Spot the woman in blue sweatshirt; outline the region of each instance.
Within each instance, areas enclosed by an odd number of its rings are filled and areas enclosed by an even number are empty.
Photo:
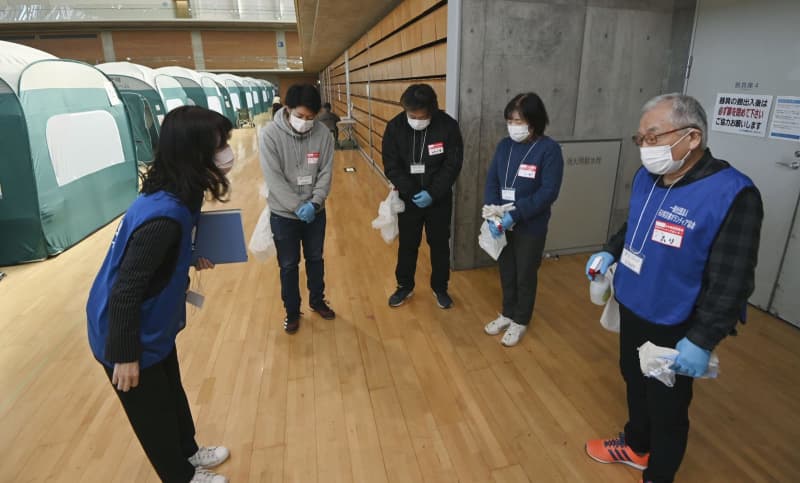
[[[206,470],[223,462],[230,455],[225,447],[198,447],[190,408],[181,381],[175,342],[178,332],[184,328],[186,319],[185,303],[192,257],[192,235],[205,194],[216,200],[225,200],[229,186],[225,175],[233,165],[233,153],[228,143],[232,125],[224,116],[201,107],[189,106],[175,109],[167,115],[162,126],[156,158],[143,177],[141,194],[131,205],[118,227],[104,262],[93,284],[87,305],[88,335],[93,355],[102,365],[148,458],[162,481],[180,483],[226,483],[226,478]],[[197,270],[214,267],[210,261],[200,258],[196,264]]]
[[[499,317],[486,325],[484,331],[490,335],[496,335],[505,330],[501,343],[509,347],[517,344],[526,331],[532,317],[536,294],[538,269],[541,263],[552,205],[558,197],[563,174],[563,159],[559,144],[543,134],[549,121],[543,101],[534,93],[524,93],[516,96],[509,102],[504,111],[509,137],[502,139],[498,145],[488,173],[485,189],[485,205],[512,205],[512,209],[505,213],[500,223],[487,222],[494,237],[498,238],[505,232],[507,243],[498,260],[503,296],[503,309]]]

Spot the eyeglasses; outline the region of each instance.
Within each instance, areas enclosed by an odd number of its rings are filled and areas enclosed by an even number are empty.
[[[633,143],[638,146],[642,146],[643,144],[654,145],[658,142],[658,138],[662,136],[676,132],[685,129],[689,128],[700,129],[694,125],[688,125],[683,127],[682,127],[658,134],[650,133],[643,135],[636,134],[631,137]]]

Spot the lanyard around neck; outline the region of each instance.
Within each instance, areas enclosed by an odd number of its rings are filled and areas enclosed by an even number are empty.
[[[659,206],[655,213],[653,218],[645,234],[639,250],[634,250],[634,244],[641,222],[650,200],[656,186],[662,178],[660,175],[655,181],[648,196],[644,206],[641,212],[630,243],[631,252],[637,255],[641,254],[647,241],[647,233],[649,233],[653,226],[660,210],[662,209],[663,205],[673,186],[679,182],[683,177],[683,176],[671,184],[670,185]]]
[[[519,174],[519,168],[518,168],[510,186],[509,186],[507,181],[510,167],[511,157],[513,150],[513,143],[510,148],[507,162],[507,166],[505,175],[504,180],[504,188],[513,188],[516,180]],[[532,150],[538,142],[538,139],[528,150],[520,162],[520,166],[523,164]]]

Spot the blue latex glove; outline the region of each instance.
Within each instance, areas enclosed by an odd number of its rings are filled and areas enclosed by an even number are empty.
[[[412,197],[412,201],[420,208],[426,208],[432,204],[433,200],[429,193],[423,190]]]
[[[494,222],[490,220],[486,220],[489,227],[490,232],[493,238],[497,239],[501,237],[503,233],[498,225]]]
[[[307,202],[300,206],[295,213],[298,217],[298,218],[304,222],[309,223],[313,222],[315,218],[315,208],[311,202]]]
[[[595,253],[591,256],[586,265],[585,272],[587,277],[590,281],[594,279],[590,273],[590,269],[595,262],[598,257],[602,259],[602,263],[601,263],[599,268],[599,272],[604,275],[608,269],[610,265],[614,263],[614,256],[607,252],[604,251]]]
[[[671,367],[676,373],[692,377],[700,377],[707,371],[711,352],[702,348],[691,342],[688,338],[685,337],[677,343],[675,349],[679,351],[674,363]]]
[[[503,217],[501,223],[504,230],[506,231],[512,228],[515,223],[512,216],[510,212],[506,212]]]

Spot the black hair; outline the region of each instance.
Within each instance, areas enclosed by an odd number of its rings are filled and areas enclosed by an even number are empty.
[[[328,102],[327,102],[323,104],[323,107],[329,111],[332,110],[332,107],[330,103]]]
[[[510,119],[513,113],[516,112],[528,123],[535,135],[539,136],[543,135],[546,127],[549,123],[549,118],[542,100],[535,92],[517,94],[506,106],[504,112],[504,116],[506,120]]]
[[[433,115],[438,109],[438,101],[436,93],[430,85],[426,84],[411,84],[401,96],[400,102],[404,109],[408,111],[426,110],[429,115]]]
[[[226,145],[233,127],[232,123],[225,117],[216,112],[197,106],[183,106],[170,111],[166,116],[162,125],[155,159],[143,176],[141,192],[148,195],[162,190],[171,193],[192,209],[198,209],[204,193],[208,192],[213,199],[224,201],[229,189],[229,183],[224,174],[214,163],[215,152]]]
[[[291,86],[287,92],[285,99],[286,105],[291,109],[301,106],[305,107],[315,114],[319,112],[321,107],[321,98],[319,92],[316,87],[310,84],[297,84]]]

